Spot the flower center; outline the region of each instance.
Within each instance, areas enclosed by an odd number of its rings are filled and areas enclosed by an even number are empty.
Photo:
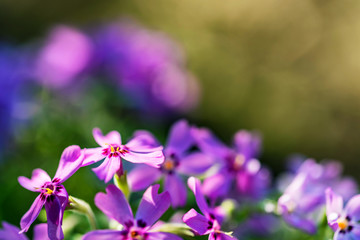
[[[342,218],[337,221],[338,225],[338,227],[341,229],[339,230],[344,230],[348,228],[349,223],[347,219],[343,218]]]
[[[245,158],[243,154],[237,154],[235,158],[234,159],[233,164],[233,168],[236,170],[242,169],[240,168],[244,165],[245,161]]]
[[[109,157],[109,158],[113,157],[117,157],[124,154],[129,152],[126,146],[122,145],[119,146],[115,144],[105,144],[105,145],[109,146],[104,148],[102,154]]]
[[[175,163],[173,159],[168,159],[164,162],[163,166],[165,170],[170,171],[174,169],[175,165]]]

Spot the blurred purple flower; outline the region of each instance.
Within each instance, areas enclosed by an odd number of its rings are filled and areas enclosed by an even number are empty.
[[[2,222],[3,228],[4,229],[0,229],[0,239],[3,240],[28,240],[27,236],[23,233],[19,233],[20,229],[19,228],[4,221]],[[45,223],[41,223],[43,224],[39,224],[34,227],[34,235],[33,240],[49,240],[48,236],[47,235],[47,224]]]
[[[122,158],[133,163],[144,163],[154,167],[159,167],[164,161],[164,156],[162,152],[162,146],[154,147],[150,147],[143,143],[142,139],[137,136],[124,145],[122,143],[120,134],[116,131],[112,131],[104,136],[99,128],[93,128],[93,134],[95,141],[102,147],[87,149],[85,149],[85,158],[82,166],[86,166],[97,162],[105,158],[104,162],[98,167],[93,169],[99,179],[109,182],[117,171],[119,175],[123,174]]]
[[[138,191],[146,188],[161,177],[164,177],[164,189],[170,193],[173,208],[186,205],[187,194],[186,187],[180,175],[181,174],[189,176],[203,174],[206,170],[210,168],[213,162],[213,158],[198,151],[190,153],[188,151],[194,143],[190,130],[191,128],[186,120],[181,120],[173,124],[168,137],[168,141],[164,150],[165,160],[159,169],[144,165],[140,165],[132,170],[129,174],[128,177],[130,188],[134,191]],[[140,131],[135,134],[151,144],[158,147],[159,145],[154,136],[145,131]]]
[[[197,204],[200,210],[204,215],[199,214],[195,209],[192,209],[183,216],[183,220],[185,224],[186,224],[198,234],[201,235],[209,235],[209,240],[232,240],[237,239],[221,231],[221,224],[223,220],[225,215],[220,207],[216,208],[210,208],[207,203],[205,198],[202,192],[199,180],[193,177],[189,177],[188,182],[189,188],[191,189],[195,196]]]
[[[199,88],[196,80],[185,68],[183,53],[177,45],[165,35],[160,33],[147,30],[136,24],[126,21],[110,24],[102,29],[97,33],[98,53],[99,57],[108,73],[119,85],[123,93],[132,99],[132,103],[145,110],[149,109],[153,113],[157,113],[166,110],[185,111],[195,107],[199,97]]]
[[[283,218],[289,225],[302,230],[310,234],[315,234],[318,216],[321,208],[325,202],[325,196],[324,192],[327,187],[331,187],[338,190],[347,199],[356,193],[357,189],[357,185],[352,179],[346,178],[341,178],[342,166],[337,162],[333,161],[321,164],[316,163],[313,159],[308,159],[301,164],[298,169],[295,176],[294,176],[278,201],[278,209]],[[284,181],[289,182],[290,177],[286,177]]]
[[[343,208],[343,198],[339,195],[333,192],[331,188],[326,189],[326,213],[329,226],[335,231],[334,240],[345,240],[360,239],[360,195],[356,195],[350,199],[345,208]]]
[[[67,26],[61,26],[54,27],[51,31],[44,46],[41,48],[35,61],[34,77],[42,84],[48,87],[57,89],[66,87],[74,84],[74,83],[89,66],[92,60],[94,50],[92,42],[84,33],[74,28]]]
[[[170,196],[166,191],[158,195],[159,185],[155,185],[148,188],[145,192],[138,208],[136,216],[134,217],[131,209],[123,193],[114,185],[109,185],[106,189],[106,193],[98,193],[95,198],[95,205],[110,218],[115,220],[125,227],[123,230],[97,230],[90,232],[83,236],[83,240],[96,240],[100,239],[105,240],[112,240],[116,239],[123,240],[141,239],[148,240],[181,240],[181,238],[171,233],[157,232],[152,227],[157,220],[166,212],[170,205]]]
[[[32,178],[30,179],[22,176],[18,178],[20,185],[29,190],[35,192],[39,192],[40,194],[35,200],[27,213],[22,218],[20,223],[21,229],[20,233],[26,232],[39,214],[44,204],[47,215],[48,233],[49,238],[53,240],[56,239],[62,239],[64,238],[61,226],[64,211],[68,203],[68,194],[62,183],[67,180],[70,176],[74,174],[81,165],[84,159],[84,155],[79,146],[72,145],[68,147],[63,151],[58,168],[54,177],[52,180],[44,170],[40,169],[35,169],[32,174]]]
[[[210,130],[202,128],[193,128],[192,133],[198,146],[203,152],[215,157],[218,161],[220,166],[217,173],[205,179],[203,186],[204,193],[213,199],[222,198],[228,194],[234,181],[236,182],[238,192],[241,197],[249,197],[252,199],[258,199],[264,196],[267,192],[270,181],[270,172],[265,168],[261,167],[260,162],[256,159],[260,153],[261,145],[261,138],[256,134],[245,131],[240,131],[235,134],[234,139],[234,149],[230,148],[216,138]]]

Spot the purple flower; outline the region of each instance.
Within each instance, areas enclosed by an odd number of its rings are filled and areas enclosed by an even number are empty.
[[[23,233],[19,233],[20,229],[19,228],[4,221],[2,222],[3,228],[4,229],[0,229],[0,239],[3,240],[28,240],[27,236]],[[45,223],[41,223],[43,224],[39,224],[34,227],[34,235],[33,240],[49,240],[48,236],[47,235],[47,224]]]
[[[148,188],[145,192],[138,208],[136,216],[134,217],[131,209],[123,193],[114,185],[109,185],[106,189],[106,193],[98,193],[95,198],[95,205],[101,210],[110,218],[115,220],[123,226],[123,230],[98,230],[90,232],[83,236],[83,240],[96,240],[100,239],[105,240],[112,240],[116,239],[121,240],[130,240],[134,239],[151,240],[181,240],[181,238],[171,233],[159,232],[154,231],[153,226],[154,224],[170,206],[170,196],[166,191],[158,195],[159,185],[155,185]]]
[[[195,196],[197,204],[200,210],[203,214],[199,214],[196,210],[192,209],[186,213],[183,217],[183,221],[199,235],[209,235],[209,240],[232,240],[237,239],[221,231],[221,224],[223,220],[224,215],[220,208],[210,208],[207,203],[205,198],[201,190],[200,181],[194,177],[190,177],[188,180],[189,187],[193,192]]]
[[[359,225],[360,217],[360,195],[356,195],[350,199],[345,208],[343,208],[343,198],[339,195],[333,192],[331,188],[326,189],[326,213],[329,226],[335,231],[334,240],[345,240],[360,239],[360,223]]]
[[[68,202],[68,194],[62,183],[68,179],[72,175],[76,172],[83,162],[84,156],[79,146],[72,145],[68,147],[63,151],[57,171],[53,179],[52,180],[45,171],[41,169],[36,169],[33,171],[31,179],[22,176],[18,178],[19,184],[28,190],[41,193],[37,197],[27,213],[22,218],[20,223],[21,229],[21,233],[26,232],[39,214],[44,204],[46,210],[48,226],[48,235],[50,239],[63,239],[64,237],[61,227],[62,223],[63,214]]]
[[[198,100],[199,90],[196,79],[186,70],[182,50],[171,40],[164,34],[148,30],[138,25],[128,21],[121,21],[121,22],[110,24],[99,31],[97,39],[99,52],[99,58],[102,59],[104,67],[107,71],[120,87],[123,93],[132,99],[132,103],[144,110],[151,109],[151,113],[167,110],[184,111],[194,107]]]
[[[195,143],[191,135],[190,126],[186,120],[180,120],[173,125],[170,131],[167,143],[164,150],[165,160],[159,169],[144,165],[140,165],[131,171],[128,176],[128,179],[130,187],[133,191],[138,191],[146,188],[161,177],[164,177],[164,189],[170,193],[173,208],[174,207],[184,206],[187,198],[187,192],[186,187],[180,175],[181,174],[189,176],[202,174],[213,164],[213,158],[198,151],[190,153],[188,151],[190,147]],[[135,133],[150,145],[157,146],[159,145],[153,135],[147,132],[142,131]]]
[[[164,157],[162,151],[162,147],[150,147],[144,143],[141,137],[135,137],[123,146],[120,134],[116,131],[112,131],[104,136],[99,128],[93,128],[93,135],[95,140],[101,147],[89,149],[85,149],[85,158],[82,166],[86,166],[99,161],[105,158],[104,162],[98,167],[93,169],[99,179],[109,182],[117,171],[122,175],[123,168],[121,158],[133,163],[143,163],[155,167],[159,167],[164,161]]]
[[[260,162],[256,159],[260,153],[261,145],[261,140],[258,135],[245,131],[240,131],[235,134],[234,139],[234,149],[228,147],[215,137],[209,129],[194,128],[192,132],[198,146],[203,152],[213,156],[218,160],[220,166],[215,174],[205,179],[203,186],[203,190],[206,195],[213,199],[222,198],[228,194],[234,181],[236,183],[237,189],[241,197],[249,197],[252,199],[256,199],[260,198],[265,194],[270,183],[270,174],[268,170],[264,168],[262,168]]]
[[[46,86],[53,88],[62,88],[73,84],[79,77],[89,66],[93,52],[93,46],[89,38],[82,32],[74,28],[66,26],[58,26],[51,30],[46,43],[39,52],[35,64],[34,77]]]
[[[334,161],[321,164],[316,163],[313,159],[308,159],[300,165],[296,175],[292,179],[282,195],[278,201],[278,212],[282,215],[285,222],[294,227],[302,230],[310,234],[315,234],[317,229],[316,227],[317,223],[316,220],[320,213],[319,209],[324,205],[325,201],[324,191],[328,187],[333,187],[341,192],[346,199],[352,194],[356,193],[356,185],[353,180],[346,178],[341,178],[341,165]],[[290,181],[285,178],[286,182]]]

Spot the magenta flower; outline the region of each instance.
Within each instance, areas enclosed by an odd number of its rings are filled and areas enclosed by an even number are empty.
[[[270,173],[266,168],[262,168],[260,162],[256,159],[260,153],[261,145],[261,140],[258,135],[245,131],[240,131],[235,134],[234,141],[235,148],[233,149],[227,146],[214,136],[210,130],[206,129],[200,129],[194,128],[192,133],[200,149],[204,152],[216,158],[220,166],[215,174],[204,180],[203,187],[204,193],[212,199],[222,198],[229,193],[233,183],[236,182],[236,188],[241,197],[249,197],[253,199],[257,199],[263,196],[266,192],[270,183]]]
[[[333,192],[331,188],[326,189],[326,213],[329,226],[335,231],[334,240],[345,240],[360,239],[360,195],[356,195],[349,200],[345,208],[343,208],[343,198],[339,195]]]
[[[188,152],[190,147],[195,143],[191,135],[190,126],[186,120],[180,120],[173,125],[170,131],[167,143],[164,150],[165,160],[163,164],[158,168],[154,168],[150,166],[140,165],[132,170],[128,175],[128,179],[130,187],[133,191],[138,191],[146,188],[163,176],[164,180],[164,187],[165,191],[168,191],[171,197],[172,206],[177,207],[186,205],[187,193],[186,187],[180,175],[181,174],[189,176],[202,174],[213,164],[213,158],[198,151],[190,153]],[[136,134],[150,145],[157,146],[159,145],[154,136],[149,133],[144,131],[141,131]]]
[[[144,143],[141,137],[135,137],[123,146],[120,134],[116,131],[112,131],[104,136],[99,128],[93,128],[93,135],[95,140],[101,147],[89,149],[85,149],[85,158],[82,166],[86,166],[97,162],[105,158],[104,162],[98,167],[93,169],[99,179],[109,182],[117,171],[122,175],[123,169],[121,158],[133,163],[143,163],[157,168],[164,162],[164,158],[161,146],[157,147],[151,147],[145,144]]]
[[[20,185],[29,190],[40,193],[28,211],[22,218],[20,223],[21,229],[21,233],[26,232],[39,214],[44,204],[46,210],[48,225],[48,235],[50,239],[63,239],[64,237],[61,227],[62,223],[63,214],[68,202],[68,194],[62,183],[65,181],[79,169],[84,159],[84,155],[79,146],[72,145],[68,147],[63,151],[57,171],[53,179],[52,180],[45,171],[41,169],[36,169],[33,171],[31,179],[22,176],[18,178]]]
[[[221,231],[221,224],[223,220],[224,215],[219,207],[213,209],[209,207],[203,194],[201,188],[199,180],[191,176],[188,180],[189,187],[193,192],[195,196],[197,204],[200,210],[204,215],[199,214],[196,210],[192,209],[186,213],[183,217],[183,221],[199,235],[209,235],[209,240],[234,240],[237,239]]]
[[[0,229],[0,239],[3,240],[28,240],[27,236],[23,233],[19,233],[20,229],[19,228],[4,221],[2,222],[3,228],[4,229]],[[45,223],[41,223],[43,224],[39,224],[34,227],[34,233],[33,240],[49,240],[48,236],[47,235],[47,224]]]
[[[171,233],[157,232],[154,230],[153,225],[163,214],[170,207],[170,196],[166,191],[158,195],[159,185],[155,185],[148,188],[145,192],[138,208],[136,216],[134,217],[131,209],[123,193],[114,185],[109,185],[106,189],[106,193],[98,193],[95,198],[95,203],[98,208],[105,213],[108,217],[113,219],[120,223],[124,227],[123,230],[97,230],[90,232],[83,236],[83,240],[115,240],[113,239],[122,240],[132,240],[136,239],[147,240],[181,240],[181,238]]]

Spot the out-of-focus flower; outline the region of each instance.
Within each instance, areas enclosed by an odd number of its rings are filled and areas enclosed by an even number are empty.
[[[166,191],[158,195],[159,185],[155,185],[148,188],[145,192],[138,208],[136,216],[134,217],[131,209],[123,193],[114,185],[109,185],[106,189],[107,193],[98,193],[95,198],[95,205],[101,210],[110,218],[115,220],[123,226],[123,230],[96,230],[88,233],[82,238],[85,240],[99,240],[97,239],[110,240],[116,239],[123,240],[141,239],[148,240],[181,240],[181,238],[173,234],[164,232],[158,232],[152,229],[154,224],[170,206],[170,196]]]
[[[64,237],[61,226],[62,224],[63,214],[68,202],[68,194],[62,183],[67,180],[70,176],[74,174],[81,165],[84,159],[84,155],[79,146],[72,145],[68,147],[63,151],[57,171],[53,179],[52,180],[45,171],[41,169],[36,169],[33,171],[31,179],[22,176],[18,178],[20,185],[31,191],[40,193],[28,211],[22,218],[20,223],[21,229],[21,233],[28,231],[29,227],[36,219],[45,204],[46,215],[47,213],[48,235],[50,239],[63,239]]]
[[[270,183],[270,172],[265,168],[261,167],[260,162],[256,159],[260,153],[261,145],[261,140],[258,135],[245,131],[240,131],[235,134],[234,140],[235,148],[233,149],[228,147],[215,137],[211,131],[207,129],[195,128],[193,130],[193,135],[199,148],[205,153],[209,154],[217,159],[220,165],[218,171],[213,175],[205,179],[203,186],[204,193],[213,199],[226,196],[229,192],[234,181],[236,182],[237,189],[241,197],[249,197],[252,199],[258,199],[265,195],[266,192]]]
[[[273,233],[278,229],[279,225],[279,220],[275,215],[269,214],[265,214],[257,213],[255,214],[250,216],[242,223],[235,229],[233,235],[239,237],[239,238],[252,239],[251,237],[258,236],[259,236],[263,237],[268,236]]]
[[[356,195],[350,199],[345,208],[343,208],[343,198],[339,195],[333,192],[331,188],[326,189],[326,213],[329,226],[335,231],[334,240],[345,240],[360,239],[360,223],[359,225],[360,217],[360,195]]]
[[[195,107],[199,96],[199,88],[196,80],[192,74],[187,71],[185,67],[183,54],[179,47],[171,40],[163,34],[145,29],[138,25],[125,21],[108,25],[97,33],[98,52],[99,57],[108,73],[117,83],[120,87],[123,93],[132,99],[131,103],[152,113],[160,113],[165,110],[185,111]]]
[[[192,209],[186,213],[183,217],[183,221],[199,235],[209,235],[209,240],[232,240],[237,239],[226,233],[221,231],[221,224],[224,218],[224,214],[221,208],[210,208],[207,203],[205,198],[202,192],[199,180],[193,177],[189,177],[188,182],[189,188],[191,189],[195,196],[197,204],[200,210],[204,215],[199,214],[195,209]]]
[[[159,167],[164,161],[164,156],[162,152],[162,146],[154,147],[150,147],[142,142],[141,137],[135,137],[123,146],[120,134],[116,131],[112,131],[104,136],[99,128],[93,128],[93,134],[95,141],[102,147],[87,149],[85,149],[85,158],[82,166],[86,166],[97,162],[105,158],[104,162],[98,167],[93,169],[99,179],[103,180],[106,182],[110,181],[117,171],[121,176],[123,172],[122,158],[133,163],[144,163],[154,167]]]
[[[187,194],[186,187],[179,174],[183,174],[189,176],[202,174],[213,164],[213,158],[198,151],[190,153],[188,151],[190,147],[194,145],[194,141],[191,135],[191,128],[186,120],[180,120],[173,125],[170,131],[167,144],[164,149],[165,161],[159,168],[155,168],[145,165],[141,165],[135,168],[129,173],[128,177],[130,188],[134,191],[138,191],[146,188],[151,184],[156,181],[162,176],[164,177],[164,189],[170,193],[173,208],[186,205]],[[140,137],[142,136],[143,140],[155,146],[159,146],[154,136],[150,133],[143,131],[135,133]]]
[[[355,182],[348,178],[341,178],[341,174],[342,168],[340,164],[334,161],[321,164],[316,163],[313,159],[308,159],[301,164],[295,176],[278,201],[278,210],[288,224],[294,227],[302,230],[310,234],[315,234],[317,229],[316,226],[320,216],[322,207],[325,202],[325,197],[324,192],[327,187],[331,187],[340,191],[346,199],[356,193],[357,186]]]
[[[23,233],[19,233],[20,229],[19,228],[4,221],[2,222],[3,228],[4,229],[0,229],[0,239],[3,240],[28,240],[27,236]],[[33,240],[49,240],[47,233],[47,224],[45,223],[41,223],[43,224],[39,224],[34,227],[34,235]]]
[[[91,40],[82,32],[74,28],[67,26],[56,26],[50,33],[44,46],[40,50],[35,60],[34,73],[34,77],[42,84],[48,87],[57,89],[66,87],[74,84],[81,76],[88,67],[92,60],[94,50]]]

